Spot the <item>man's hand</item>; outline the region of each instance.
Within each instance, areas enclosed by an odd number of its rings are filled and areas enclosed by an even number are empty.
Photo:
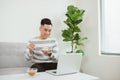
[[[34,43],[30,43],[28,46],[30,53],[32,54],[35,47]]]
[[[41,50],[43,53],[48,55],[51,56],[52,52],[52,50]]]

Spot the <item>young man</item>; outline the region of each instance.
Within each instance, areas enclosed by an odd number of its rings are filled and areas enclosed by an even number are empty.
[[[40,34],[41,35],[37,36],[29,41],[29,43],[25,52],[25,57],[27,60],[32,62],[34,64],[30,67],[34,68],[38,68],[38,72],[42,72],[43,71],[52,69],[56,69],[57,65],[58,48],[58,44],[56,40],[52,38],[50,38],[50,36],[52,28],[52,24],[50,19],[46,18],[45,18],[41,20],[41,25],[39,29],[40,33]]]

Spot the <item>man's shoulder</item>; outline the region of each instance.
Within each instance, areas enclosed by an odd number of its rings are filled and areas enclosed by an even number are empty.
[[[55,42],[57,42],[56,38],[52,37],[51,37],[47,39],[49,41],[57,43]]]
[[[56,43],[56,39],[54,38],[50,38],[44,39],[40,40],[42,39],[33,38],[28,41],[31,42],[35,44],[43,44],[52,43]]]
[[[34,41],[38,41],[39,40],[35,37],[33,38],[32,38],[28,41],[30,42]]]

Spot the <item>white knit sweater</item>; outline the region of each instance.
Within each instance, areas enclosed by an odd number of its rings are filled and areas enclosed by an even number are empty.
[[[55,39],[51,38],[50,38],[43,40],[37,39],[33,38],[35,39],[31,39],[28,44],[31,42],[35,44],[35,48],[32,54],[30,54],[28,47],[25,51],[25,58],[29,61],[30,61],[34,63],[43,63],[56,62],[58,57],[58,43]],[[52,52],[51,56],[49,56],[43,53],[41,50],[43,49],[46,48],[50,50],[52,50]]]

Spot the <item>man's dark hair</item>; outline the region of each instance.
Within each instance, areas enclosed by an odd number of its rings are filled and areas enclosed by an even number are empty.
[[[43,18],[41,21],[41,25],[47,24],[48,25],[52,25],[51,20],[47,18]]]

